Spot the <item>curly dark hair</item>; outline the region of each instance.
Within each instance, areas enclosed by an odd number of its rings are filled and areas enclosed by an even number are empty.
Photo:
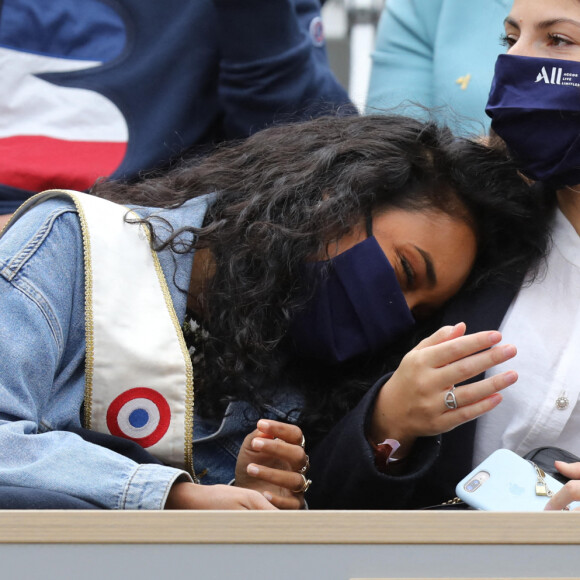
[[[546,215],[504,153],[472,140],[455,138],[446,127],[397,115],[374,115],[362,117],[325,117],[303,123],[266,129],[241,142],[223,145],[207,157],[184,161],[167,173],[150,175],[134,184],[110,181],[97,183],[92,192],[114,201],[159,207],[174,207],[193,197],[215,192],[215,201],[208,210],[203,227],[179,230],[162,243],[154,238],[157,250],[168,245],[179,252],[208,247],[215,261],[215,271],[206,292],[204,322],[209,334],[202,372],[196,373],[197,402],[206,414],[216,414],[228,400],[245,399],[259,406],[268,402],[264,393],[274,384],[282,384],[281,375],[288,367],[288,354],[281,346],[292,316],[309,299],[301,271],[305,260],[322,255],[330,242],[340,239],[366,216],[388,208],[422,211],[436,209],[469,223],[478,239],[478,256],[468,284],[479,284],[489,277],[501,277],[513,269],[524,271],[545,252]],[[341,374],[332,369],[332,384],[316,371],[316,389],[305,373],[288,373],[307,393],[307,403],[301,414],[304,424],[313,424],[323,416],[325,424],[331,424],[353,403],[360,388],[333,389]],[[192,241],[184,246],[184,233]],[[154,224],[144,220],[154,234]]]

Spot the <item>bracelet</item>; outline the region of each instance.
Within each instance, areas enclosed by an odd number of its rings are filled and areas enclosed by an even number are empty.
[[[380,444],[376,444],[371,441],[369,441],[374,453],[374,460],[376,469],[383,473],[387,472],[388,465],[399,460],[391,456],[400,448],[400,443],[394,439],[387,439]]]

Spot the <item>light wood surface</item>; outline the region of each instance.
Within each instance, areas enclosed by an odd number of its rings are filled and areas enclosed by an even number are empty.
[[[245,512],[213,511],[188,512],[122,511],[16,511],[0,511],[0,543],[65,543],[74,544],[103,543],[132,544],[136,543],[157,544],[385,544],[551,544],[555,545],[580,544],[580,513],[528,513],[377,511]]]

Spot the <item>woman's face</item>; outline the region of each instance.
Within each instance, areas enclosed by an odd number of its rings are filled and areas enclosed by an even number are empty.
[[[373,216],[372,225],[372,232],[395,271],[396,276],[409,308],[417,318],[423,318],[441,306],[458,291],[465,281],[473,267],[477,250],[476,237],[471,227],[463,221],[438,210],[413,211],[398,209],[390,209]],[[365,226],[362,221],[351,233],[343,237],[336,245],[332,244],[329,248],[329,257],[339,254],[367,238]]]
[[[515,0],[510,13],[505,22],[505,43],[508,48],[508,53],[513,55],[560,59],[580,61],[580,0]]]

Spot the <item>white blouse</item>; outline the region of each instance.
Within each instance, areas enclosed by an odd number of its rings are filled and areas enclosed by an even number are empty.
[[[536,280],[522,288],[508,310],[500,328],[503,335],[503,344],[511,343],[516,345],[518,353],[515,358],[488,371],[486,377],[510,369],[518,371],[519,380],[502,392],[504,399],[495,409],[478,419],[475,442],[474,465],[478,464],[497,448],[508,448],[521,455],[534,448],[549,445],[558,446],[580,456],[580,406],[578,402],[580,391],[580,237],[563,214],[558,209],[552,231],[553,243],[545,266],[541,267]]]

